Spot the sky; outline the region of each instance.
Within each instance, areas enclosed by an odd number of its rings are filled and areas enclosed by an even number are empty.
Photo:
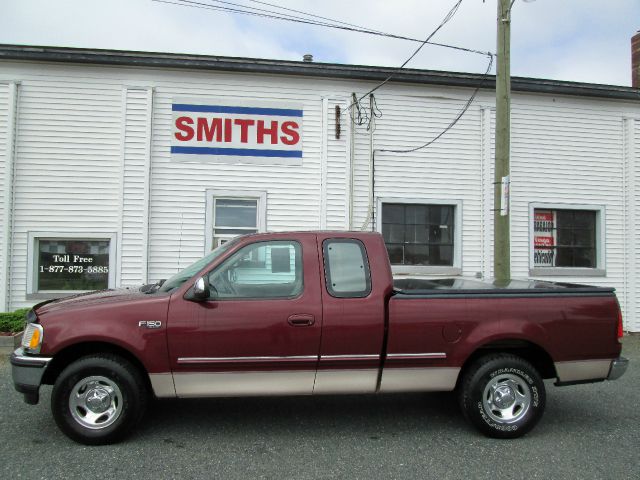
[[[413,53],[419,44],[412,42],[295,23],[144,0],[0,0],[0,43],[181,53],[293,60],[301,60],[304,53],[311,53],[317,62],[398,67]],[[640,0],[515,0],[512,9],[511,75],[519,76],[629,86],[631,82],[630,38],[640,29]],[[263,0],[271,4],[315,14],[389,33],[424,39],[437,27],[457,0]],[[455,16],[433,37],[433,41],[485,51],[496,52],[496,0],[463,0]],[[484,72],[487,66],[487,58],[479,55],[426,45],[406,67],[461,72]],[[270,10],[275,8],[249,0],[194,0],[200,3],[236,7],[228,3],[242,4]]]

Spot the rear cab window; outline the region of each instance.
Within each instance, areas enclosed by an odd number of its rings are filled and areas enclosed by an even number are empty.
[[[371,280],[369,264],[365,248],[361,241],[353,239],[328,239],[323,242],[323,249],[326,289],[331,296],[338,298],[360,298],[368,296],[371,292]]]

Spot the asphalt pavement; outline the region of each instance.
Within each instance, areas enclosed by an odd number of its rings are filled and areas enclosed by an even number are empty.
[[[0,478],[57,479],[124,479],[129,478],[152,479],[405,479],[415,478],[560,479],[640,479],[640,336],[625,337],[623,354],[632,361],[626,374],[618,381],[558,388],[547,383],[547,409],[539,425],[525,437],[515,440],[496,440],[483,437],[464,422],[452,394],[434,394],[187,400],[156,401],[134,435],[118,445],[95,447],[80,446],[65,437],[56,427],[49,409],[51,387],[43,387],[39,406],[28,406],[13,389],[7,357],[0,357],[0,443],[5,450],[0,459]]]

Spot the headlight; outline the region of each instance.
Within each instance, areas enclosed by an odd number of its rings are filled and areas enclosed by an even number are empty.
[[[40,324],[32,323],[28,323],[25,329],[22,340],[22,346],[27,353],[34,353],[36,354],[40,352],[42,342],[43,338],[43,328]]]

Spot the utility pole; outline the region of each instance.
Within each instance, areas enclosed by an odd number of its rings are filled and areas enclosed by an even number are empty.
[[[510,140],[510,98],[511,94],[510,79],[510,20],[512,0],[498,0],[497,25],[497,48],[495,148],[494,203],[494,278],[500,282],[508,282],[510,278],[510,214],[509,210]]]

